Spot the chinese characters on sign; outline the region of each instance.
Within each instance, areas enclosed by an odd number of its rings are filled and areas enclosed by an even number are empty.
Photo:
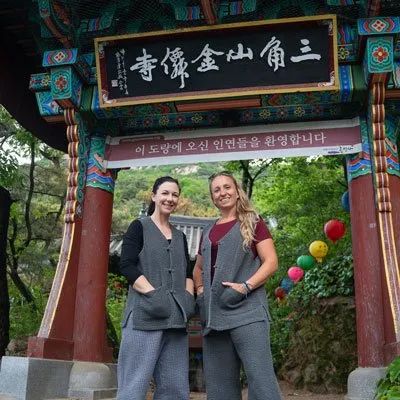
[[[226,55],[227,62],[245,59],[253,60],[253,52],[251,48],[247,47],[247,53],[243,53],[243,44],[238,42],[237,46],[238,50],[236,53],[232,48],[227,52],[213,50],[207,42],[197,59],[191,60],[191,63],[201,63],[197,70],[199,72],[206,72],[212,70],[218,70],[220,69],[214,57]],[[166,61],[169,60],[172,64],[170,79],[175,79],[178,75],[181,80],[179,89],[183,89],[185,85],[184,79],[191,77],[186,70],[188,64],[185,60],[184,53],[179,46],[172,51],[167,46],[165,55],[160,65],[164,67],[164,73],[168,75],[169,71]],[[273,68],[274,73],[279,67],[285,68],[285,52],[281,46],[281,42],[274,37],[272,38],[260,53],[260,58],[266,57],[268,66]],[[136,58],[137,63],[130,67],[131,71],[138,70],[143,80],[150,82],[152,81],[152,70],[156,68],[158,60],[151,55],[146,53],[146,49],[143,47],[143,55]],[[308,39],[301,39],[300,42],[304,45],[300,50],[304,55],[294,56],[290,56],[290,61],[294,63],[303,62],[307,60],[314,60],[318,63],[321,59],[321,54],[308,54],[311,50]]]
[[[130,69],[131,71],[138,70],[143,80],[150,82],[152,81],[152,69],[156,68],[156,64],[158,60],[154,58],[152,58],[152,55],[146,53],[146,49],[143,49],[143,56],[140,56],[136,58],[137,63],[131,66]]]
[[[161,63],[164,68],[164,72],[167,76],[169,74],[169,70],[166,61],[169,60],[172,64],[172,69],[170,77],[172,80],[179,76],[181,81],[179,88],[181,89],[185,87],[184,79],[189,77],[189,74],[185,71],[188,65],[183,56],[183,51],[178,47],[171,52],[169,48],[168,48],[165,56]]]
[[[131,104],[151,102],[165,98],[197,99],[197,95],[204,95],[208,98],[220,97],[227,93],[243,96],[262,92],[277,86],[281,92],[287,87],[337,89],[337,63],[334,56],[334,41],[336,21],[333,17],[320,17],[320,19],[277,23],[269,25],[267,21],[261,24],[233,26],[227,25],[216,28],[197,28],[184,32],[174,31],[168,34],[138,35],[132,37],[97,39],[98,67],[102,95],[106,104],[122,103]]]
[[[256,129],[247,133],[232,133],[232,129],[221,129],[221,135],[211,136],[207,130],[195,134],[191,133],[184,135],[182,132],[176,135],[138,137],[138,136],[114,138],[109,138],[107,149],[108,168],[117,168],[138,165],[153,165],[170,164],[182,162],[209,161],[215,161],[224,160],[223,155],[229,152],[229,159],[265,158],[282,157],[286,156],[348,154],[360,151],[361,147],[360,132],[358,121],[344,121],[337,122],[337,127],[316,123],[310,124],[310,128],[296,129],[275,132]]]
[[[125,50],[123,49],[116,51],[115,55],[116,59],[117,75],[117,79],[112,81],[112,85],[118,87],[121,93],[124,93],[125,95],[129,95],[129,93],[127,85],[127,74],[125,66],[125,58],[124,60]]]

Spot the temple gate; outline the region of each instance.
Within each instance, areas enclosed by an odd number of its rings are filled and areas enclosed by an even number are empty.
[[[72,396],[92,399],[111,397],[115,392],[115,373],[106,339],[105,307],[108,255],[115,179],[118,168],[141,165],[322,154],[346,154],[350,194],[357,318],[358,368],[349,376],[348,399],[370,399],[384,366],[400,353],[400,234],[397,228],[400,222],[400,172],[397,149],[400,106],[400,6],[385,0],[284,0],[280,1],[232,0],[123,0],[108,2],[89,0],[19,0],[0,4],[3,54],[0,101],[24,127],[51,146],[68,153],[68,187],[63,239],[57,271],[41,327],[36,337],[29,338],[28,358],[3,357],[0,373],[0,393],[28,400]]]

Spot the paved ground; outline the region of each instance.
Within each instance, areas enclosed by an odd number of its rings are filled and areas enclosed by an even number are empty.
[[[280,382],[280,386],[282,391],[283,397],[284,400],[344,400],[344,395],[330,394],[324,395],[312,393],[305,390],[297,390],[293,389],[290,385],[285,382]],[[198,393],[192,392],[190,396],[190,400],[206,400],[206,396],[205,393]],[[15,400],[9,397],[0,395],[0,400]],[[247,400],[247,394],[245,390],[243,392],[243,400]],[[145,400],[152,400],[153,396],[149,393]],[[53,399],[56,400],[80,400],[78,399],[73,399]],[[114,399],[103,399],[106,400],[116,400]]]
[[[283,397],[284,400],[344,400],[344,394],[326,394],[324,395],[312,393],[305,390],[297,390],[292,388],[288,383],[284,382],[280,382],[280,387],[282,391]],[[206,395],[203,393],[196,393],[192,392],[190,398],[192,400],[206,400]],[[243,400],[247,400],[247,394],[245,390],[243,393]],[[151,400],[153,396],[148,396],[147,400]]]

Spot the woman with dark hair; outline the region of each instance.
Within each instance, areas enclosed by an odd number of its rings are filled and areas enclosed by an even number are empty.
[[[253,209],[246,195],[232,175],[226,172],[221,172],[210,177],[210,192],[213,203],[220,210],[220,218],[213,224],[204,230],[193,274],[197,295],[197,301],[203,326],[203,357],[207,396],[208,400],[241,400],[240,369],[242,364],[247,377],[249,400],[277,400],[281,398],[280,392],[273,368],[269,332],[269,315],[264,285],[267,279],[276,271],[278,263],[273,241],[265,223]]]
[[[188,365],[189,361],[188,346],[187,323],[194,311],[193,282],[190,268],[186,236],[170,224],[169,217],[176,208],[180,194],[180,186],[176,179],[168,176],[157,179],[153,185],[152,198],[147,217],[132,222],[124,236],[122,247],[120,270],[130,283],[127,302],[122,323],[122,337],[118,361],[118,400],[144,400],[152,377],[156,385],[154,400],[189,400]]]

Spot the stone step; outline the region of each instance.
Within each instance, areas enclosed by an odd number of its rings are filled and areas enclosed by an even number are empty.
[[[82,400],[81,398],[75,397],[70,397],[68,398],[57,398],[45,399],[48,400]],[[4,395],[0,395],[0,400],[17,400],[13,397],[6,396]],[[116,398],[105,398],[101,400],[116,400]]]
[[[49,400],[81,400],[80,398],[76,397],[70,397],[68,398],[58,398],[46,399]],[[0,395],[0,400],[15,400],[15,398],[13,397],[8,396],[4,395]],[[105,398],[101,400],[116,400],[116,398]]]

